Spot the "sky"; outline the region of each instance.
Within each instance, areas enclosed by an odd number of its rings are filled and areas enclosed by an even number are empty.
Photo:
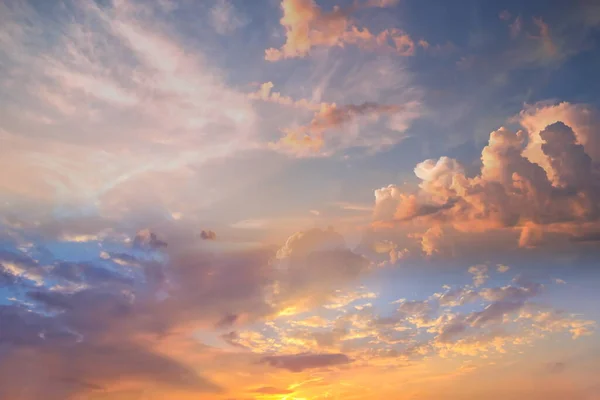
[[[419,399],[599,400],[600,342],[600,264],[600,3],[596,1],[293,0],[0,0],[0,400],[331,400]]]

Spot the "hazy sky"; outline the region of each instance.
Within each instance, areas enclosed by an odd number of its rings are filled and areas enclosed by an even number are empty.
[[[0,400],[184,400],[449,399],[600,400],[600,342],[597,330],[600,319],[600,1],[297,0],[0,0]]]

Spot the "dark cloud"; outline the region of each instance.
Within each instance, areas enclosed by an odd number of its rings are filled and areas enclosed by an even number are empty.
[[[303,353],[303,354],[272,356],[267,356],[262,358],[262,362],[266,363],[273,367],[277,368],[286,369],[292,372],[300,372],[307,369],[324,368],[332,366],[349,364],[353,361],[344,354],[317,354]]]
[[[232,314],[230,314],[225,316],[216,323],[215,326],[218,329],[226,328],[232,326],[238,319],[238,315]]]
[[[23,305],[4,306],[0,311],[0,343],[3,349],[0,370],[0,398],[12,398],[26,382],[16,376],[32,368],[35,384],[19,399],[28,400],[43,398],[57,400],[110,388],[117,381],[153,382],[192,392],[216,391],[218,387],[193,371],[185,364],[157,352],[161,342],[186,326],[226,329],[238,323],[242,315],[245,324],[275,314],[289,304],[306,299],[315,304],[325,301],[339,288],[355,279],[369,266],[367,260],[349,250],[341,236],[332,230],[316,230],[298,233],[276,254],[272,247],[224,252],[208,251],[199,241],[193,226],[152,223],[161,227],[161,237],[148,230],[139,231],[131,246],[121,240],[128,235],[118,234],[118,239],[100,239],[101,247],[107,250],[82,262],[61,260],[51,253],[44,255],[44,263],[39,263],[29,254],[17,250],[0,254],[3,260],[17,266],[22,277],[2,268],[2,281]],[[265,358],[264,362],[296,370],[342,364],[350,362],[345,355],[303,355],[296,359]],[[221,336],[224,341],[240,349],[245,349],[234,331]],[[26,272],[44,279],[38,283],[22,278]],[[87,249],[96,247],[83,242],[77,245]],[[276,285],[282,290],[274,291]]]
[[[145,229],[138,232],[134,238],[133,243],[134,247],[149,249],[158,249],[162,247],[166,247],[167,243],[159,238],[155,233],[147,229]]]
[[[202,230],[200,234],[200,237],[204,240],[216,240],[216,234],[214,231],[208,230]]]
[[[500,301],[489,304],[484,310],[470,314],[467,319],[467,320],[471,325],[476,327],[485,325],[491,323],[497,323],[502,321],[504,316],[519,310],[523,307],[524,303],[516,301]]]
[[[124,274],[123,271],[113,271],[104,267],[89,263],[59,262],[54,267],[52,271],[53,276],[63,278],[72,282],[85,282],[92,285],[101,284],[105,284],[109,285],[116,284],[132,285],[134,283],[133,278]]]

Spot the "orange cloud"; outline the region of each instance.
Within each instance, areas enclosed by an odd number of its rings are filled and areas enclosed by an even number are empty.
[[[415,173],[420,180],[417,192],[406,192],[393,185],[376,191],[375,218],[380,221],[395,221],[398,225],[410,221],[449,227],[460,232],[481,232],[507,228],[520,230],[519,246],[526,247],[540,245],[545,230],[571,234],[588,223],[597,222],[600,215],[600,179],[589,154],[598,154],[598,132],[585,124],[591,120],[589,108],[563,104],[549,108],[561,110],[567,120],[575,122],[573,127],[554,121],[561,116],[543,108],[524,111],[520,116],[521,122],[529,130],[514,132],[501,128],[491,133],[488,145],[482,150],[480,171],[475,177],[469,177],[457,161],[446,157],[435,160],[427,160],[415,166]],[[420,236],[425,253],[431,255],[434,251],[431,238],[439,238],[439,231]]]
[[[390,127],[399,131],[405,130],[412,119],[417,117],[418,104],[413,102],[402,105],[389,105],[369,102],[357,105],[351,104],[338,107],[335,103],[321,103],[319,110],[315,113],[310,123],[296,128],[284,128],[286,135],[278,141],[270,144],[272,148],[279,149],[290,152],[298,156],[304,156],[313,155],[322,150],[326,142],[325,132],[341,128],[362,118],[368,121],[376,121],[381,116],[396,117],[396,119],[390,118],[389,123]]]
[[[283,13],[280,23],[285,29],[286,42],[280,49],[270,48],[265,51],[265,59],[269,61],[278,61],[282,59],[304,57],[315,47],[343,47],[347,44],[352,44],[368,50],[381,50],[407,56],[413,55],[415,50],[415,44],[409,35],[398,29],[389,29],[373,35],[367,28],[359,29],[350,15],[355,9],[374,7],[384,8],[393,6],[397,4],[397,0],[370,0],[361,5],[356,5],[348,9],[343,9],[337,6],[330,12],[325,12],[312,0],[282,0],[281,6]],[[422,40],[421,46],[427,43]]]

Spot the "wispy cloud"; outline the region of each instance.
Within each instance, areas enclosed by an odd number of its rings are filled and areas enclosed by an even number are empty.
[[[233,33],[247,24],[248,22],[247,18],[241,14],[230,0],[218,0],[216,4],[210,9],[210,13],[211,23],[216,32],[222,35],[227,35]]]

